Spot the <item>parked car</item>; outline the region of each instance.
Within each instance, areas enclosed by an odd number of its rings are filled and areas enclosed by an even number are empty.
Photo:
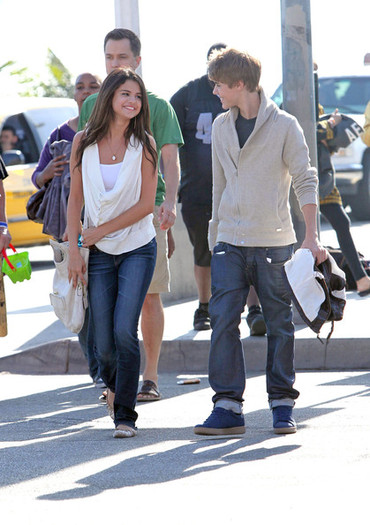
[[[1,153],[10,176],[3,182],[6,193],[8,223],[12,238],[12,245],[17,246],[23,246],[46,243],[50,238],[42,233],[42,225],[28,220],[26,213],[26,204],[29,198],[36,190],[31,181],[31,176],[37,164],[42,148],[52,130],[63,122],[77,115],[77,105],[72,99],[50,98],[17,97],[0,99],[0,132],[5,125],[14,128],[19,139],[15,149]]]
[[[350,205],[353,215],[360,220],[370,220],[370,148],[366,148],[361,139],[357,139],[348,147],[340,150],[332,156],[336,172],[336,183],[341,193],[344,205]],[[332,113],[337,107],[339,112],[348,115],[363,127],[365,107],[370,100],[370,70],[368,75],[336,76],[319,78],[319,102],[324,107],[325,113]],[[283,100],[282,86],[279,87],[271,98],[280,106]]]

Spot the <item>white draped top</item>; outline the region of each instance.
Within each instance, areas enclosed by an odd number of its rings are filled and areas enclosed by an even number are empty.
[[[143,149],[141,144],[128,144],[128,146],[114,186],[108,192],[105,188],[100,167],[99,153],[97,143],[85,149],[82,159],[82,172],[83,190],[85,205],[85,214],[84,227],[99,226],[118,216],[138,202],[140,198],[142,181],[141,172],[142,153]],[[101,250],[107,253],[115,255],[131,251],[145,245],[156,236],[152,220],[154,215],[150,214],[129,227],[116,231],[102,238],[96,245]]]

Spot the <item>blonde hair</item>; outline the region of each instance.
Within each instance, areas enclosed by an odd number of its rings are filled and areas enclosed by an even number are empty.
[[[261,64],[259,60],[245,52],[230,48],[219,51],[212,52],[208,66],[208,75],[211,81],[224,83],[232,88],[237,82],[242,81],[249,92],[254,92],[259,90],[259,84],[261,73]]]

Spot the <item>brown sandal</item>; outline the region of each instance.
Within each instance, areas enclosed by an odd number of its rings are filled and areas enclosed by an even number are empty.
[[[156,401],[160,400],[162,396],[161,395],[156,384],[153,381],[149,380],[144,380],[141,388],[137,396],[137,402],[147,402]]]
[[[115,415],[114,414],[114,394],[108,387],[107,392],[106,402],[108,411],[110,417],[114,420]],[[113,402],[112,400],[113,397]]]

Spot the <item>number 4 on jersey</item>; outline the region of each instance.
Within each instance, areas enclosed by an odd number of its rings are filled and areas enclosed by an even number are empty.
[[[211,144],[212,119],[212,113],[208,112],[209,113],[200,113],[197,123],[197,127],[196,138],[200,140],[205,144]]]

